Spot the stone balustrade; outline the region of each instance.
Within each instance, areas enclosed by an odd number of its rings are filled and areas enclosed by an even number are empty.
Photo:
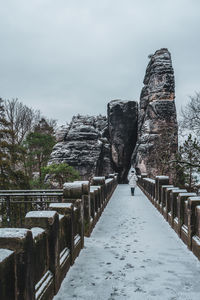
[[[0,228],[0,299],[7,300],[48,300],[52,299],[59,289],[62,281],[70,267],[74,262],[84,245],[84,235],[90,236],[92,230],[97,222],[117,185],[117,174],[113,174],[106,179],[103,177],[94,177],[92,181],[78,181],[70,183],[65,183],[63,189],[63,197],[62,202],[50,203],[48,210],[30,211],[25,215],[25,228]]]
[[[194,193],[190,193],[186,190],[169,184],[169,176],[156,176],[155,180],[150,178],[147,178],[147,174],[141,174],[138,178],[138,185],[152,203],[158,210],[182,240],[195,255],[200,259],[200,198]]]

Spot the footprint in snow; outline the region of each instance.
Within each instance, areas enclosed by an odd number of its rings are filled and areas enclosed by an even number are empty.
[[[134,292],[140,292],[145,293],[147,292],[142,289],[143,288],[138,287],[138,289],[137,287],[135,291],[134,289]]]
[[[128,264],[125,265],[124,269],[129,269],[134,268],[134,266],[128,263]]]
[[[149,262],[153,260],[150,259],[144,259],[143,262]]]

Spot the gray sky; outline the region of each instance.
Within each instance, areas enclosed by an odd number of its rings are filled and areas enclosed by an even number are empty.
[[[200,90],[200,0],[194,0],[56,0],[0,0],[0,35],[1,39],[0,72],[0,96],[5,99],[17,98],[27,105],[41,110],[43,114],[50,118],[55,118],[62,124],[70,120],[74,114],[106,114],[106,104],[113,99],[123,99],[138,100],[139,98],[146,67],[148,62],[147,54],[154,53],[158,48],[166,47],[171,51],[176,80],[176,102],[178,110],[187,100],[189,96]]]

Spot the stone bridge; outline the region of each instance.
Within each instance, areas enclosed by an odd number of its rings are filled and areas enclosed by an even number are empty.
[[[169,178],[165,176],[158,176],[154,179],[147,178],[143,173],[139,178],[135,196],[131,196],[129,186],[125,184],[117,185],[117,175],[110,174],[110,178],[100,177],[94,177],[91,183],[87,182],[77,182],[65,184],[62,197],[62,202],[49,203],[48,210],[30,211],[26,213],[23,224],[25,228],[0,228],[0,299],[6,300],[19,299],[52,299],[56,300],[71,299],[186,299],[196,300],[200,298],[200,265],[199,261],[200,255],[200,198],[196,195],[169,184]]]

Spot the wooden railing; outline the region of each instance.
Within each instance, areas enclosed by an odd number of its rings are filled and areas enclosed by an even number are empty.
[[[143,174],[140,176],[138,176],[138,185],[152,203],[155,206],[178,235],[193,253],[200,259],[200,197],[193,193],[187,192],[187,190],[179,188],[169,184],[169,176],[158,176],[154,179],[147,178],[147,174]]]
[[[89,236],[102,213],[117,185],[117,175],[110,175],[110,178],[100,177],[94,177],[91,183],[87,181],[79,181],[65,184],[63,190],[58,192],[54,191],[56,201],[48,201],[48,206],[41,210],[31,210],[25,214],[24,221],[24,228],[0,228],[0,299],[9,300],[37,300],[52,299],[58,291],[62,281],[70,267],[74,262],[84,245],[84,235]],[[4,191],[5,197],[10,197],[10,203],[12,203],[12,197],[23,197],[22,203],[26,204],[25,196],[28,202],[33,197],[42,197],[41,202],[47,204],[46,197],[49,191],[37,191],[33,192],[26,191],[21,192]],[[62,199],[58,197],[62,193]],[[10,214],[10,223],[12,218]]]

